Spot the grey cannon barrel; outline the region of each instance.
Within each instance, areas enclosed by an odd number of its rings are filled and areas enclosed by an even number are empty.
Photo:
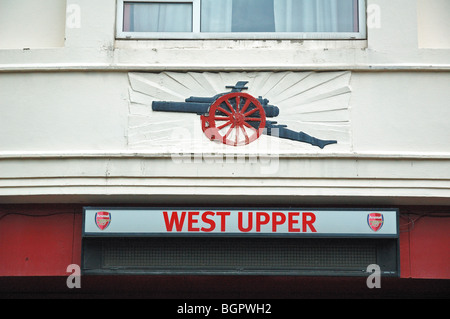
[[[198,97],[192,96],[186,99],[185,102],[152,101],[152,110],[156,111],[171,112],[190,113],[194,113],[198,115],[204,115],[208,113],[211,105],[220,97],[228,93],[224,93],[211,97]],[[261,105],[264,109],[266,117],[274,117],[278,116],[279,112],[279,108],[275,106],[268,104],[269,100],[260,97],[257,99]]]

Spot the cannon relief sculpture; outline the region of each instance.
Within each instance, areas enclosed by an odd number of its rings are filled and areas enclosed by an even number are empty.
[[[204,133],[210,140],[221,142],[228,145],[235,146],[246,145],[256,140],[263,134],[310,144],[318,147],[322,149],[326,146],[332,144],[336,144],[337,140],[323,140],[309,135],[303,132],[298,132],[288,129],[286,125],[279,124],[275,121],[271,121],[266,118],[274,118],[278,116],[280,111],[277,106],[270,105],[268,100],[261,97],[256,98],[249,94],[242,92],[246,88],[247,81],[239,81],[233,86],[226,86],[232,91],[218,94],[212,97],[198,97],[192,96],[188,98],[184,102],[152,101],[152,111],[194,113],[201,116],[202,129]]]

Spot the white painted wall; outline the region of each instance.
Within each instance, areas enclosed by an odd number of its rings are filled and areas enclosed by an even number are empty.
[[[0,3],[0,49],[47,48],[60,47],[64,47],[66,2],[65,0],[41,0],[37,1],[23,0],[2,0]]]
[[[199,116],[173,113],[151,112],[152,100],[182,100],[176,97],[164,96],[151,97],[153,87],[142,81],[144,93],[133,90],[129,83],[131,75],[134,82],[149,80],[167,83],[167,75],[158,73],[143,78],[139,73],[54,73],[0,73],[0,103],[1,107],[0,128],[0,148],[2,152],[40,151],[65,152],[73,150],[86,151],[115,150],[151,150],[164,153],[170,150],[169,146],[182,146],[171,140],[179,127],[190,131],[192,139],[191,146],[201,142],[206,147],[210,144],[201,131]],[[310,81],[297,83],[299,93],[306,86],[319,86],[302,100],[302,96],[282,102],[284,95],[271,95],[270,86],[261,89],[270,93],[264,96],[280,107],[281,113],[275,120],[324,139],[338,139],[341,144],[328,146],[323,150],[307,145],[286,141],[277,146],[282,153],[310,152],[329,153],[371,152],[376,153],[450,153],[450,123],[449,91],[450,75],[446,72],[353,72],[321,87],[323,78],[327,81],[343,72],[331,72],[321,78],[317,75],[309,75]],[[271,76],[275,84],[280,77],[268,72],[258,73],[239,73],[229,74],[230,81],[211,85],[211,93],[199,92],[188,86],[180,95],[210,96],[217,92],[226,91],[225,86],[233,79],[240,80],[256,76],[265,79]],[[235,147],[217,147],[218,151],[231,152]],[[258,85],[254,85],[248,93],[259,95]],[[321,106],[330,103],[327,114]],[[334,127],[326,121],[341,121]],[[299,105],[310,99],[312,104]],[[289,116],[291,109],[299,112]],[[348,85],[348,93],[341,95]],[[175,130],[160,131],[169,127]],[[294,79],[304,72],[290,77]],[[339,114],[332,110],[336,107]]]
[[[228,40],[144,41],[115,41],[115,17],[116,7],[115,0],[67,0],[65,47],[56,49],[32,49],[26,52],[15,50],[0,50],[0,71],[94,70],[146,71],[185,70],[213,70],[217,71],[256,70],[379,70],[393,69],[450,70],[448,50],[424,50],[419,48],[419,32],[425,29],[418,26],[422,16],[417,0],[368,0],[368,39],[352,41],[263,41]],[[445,16],[441,10],[433,10],[439,11],[438,22]],[[424,16],[429,20],[433,13],[428,13]],[[35,0],[19,0],[36,3]],[[39,16],[45,9],[35,13]]]
[[[419,35],[423,30],[417,0],[369,0],[371,24],[367,40],[347,41],[194,41],[115,41],[115,0],[67,0],[65,47],[23,50],[20,45],[0,50],[0,202],[61,201],[89,202],[94,199],[107,201],[156,201],[165,198],[188,200],[226,194],[224,201],[247,194],[256,202],[365,203],[416,203],[445,204],[450,202],[449,168],[450,162],[450,90],[450,49],[422,50]],[[320,107],[345,102],[338,112],[340,117],[344,116],[342,130],[328,133],[324,138],[331,138],[336,134],[344,143],[321,149],[286,141],[278,145],[278,157],[265,162],[262,157],[227,160],[220,154],[249,153],[232,147],[210,148],[199,130],[199,116],[190,116],[153,114],[150,109],[151,101],[164,97],[150,92],[159,86],[174,90],[181,96],[206,93],[184,81],[209,75],[214,80],[197,82],[219,92],[233,80],[250,79],[252,94],[258,95],[261,86],[270,94],[270,89],[277,86],[277,77],[283,74],[298,78],[306,72],[311,74],[308,79],[333,78],[333,74],[344,74],[345,82],[319,81],[299,97],[309,96],[308,106],[313,111],[310,115],[333,119],[334,113],[320,113]],[[184,161],[173,157],[172,149],[165,147],[163,119],[176,127],[180,122],[187,124],[190,134],[206,144],[194,152],[217,151],[220,159],[200,156]],[[271,102],[279,99],[285,113],[278,118],[294,126],[297,97],[289,104],[283,105],[284,90],[270,96]],[[322,133],[313,120],[308,125],[313,135]],[[182,154],[189,152],[188,144],[183,144]],[[342,93],[330,96],[330,89]],[[297,90],[301,91],[303,83],[299,82]],[[162,137],[156,144],[154,136]],[[307,124],[299,121],[300,129]]]
[[[432,49],[450,49],[450,1],[444,0],[418,0],[418,26],[419,48]]]
[[[127,123],[127,78],[121,74],[107,73],[30,73],[22,74],[15,73],[11,74],[0,74],[0,107],[1,111],[0,122],[0,151],[32,151],[36,152],[45,151],[92,150],[124,149]]]
[[[354,73],[352,83],[353,94],[351,102],[353,142],[353,151],[358,152],[408,153],[408,152],[428,154],[439,153],[450,153],[450,147],[450,92],[449,88],[450,76],[449,72],[427,72],[423,73],[413,72],[376,73],[363,72]]]

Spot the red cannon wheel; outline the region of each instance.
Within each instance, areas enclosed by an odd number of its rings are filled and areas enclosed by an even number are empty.
[[[225,144],[235,146],[248,144],[256,140],[261,135],[266,123],[266,115],[264,109],[259,101],[252,96],[248,94],[240,92],[232,92],[224,95],[217,99],[210,107],[208,116],[201,116],[202,124],[202,128],[207,137],[211,140],[220,141]]]

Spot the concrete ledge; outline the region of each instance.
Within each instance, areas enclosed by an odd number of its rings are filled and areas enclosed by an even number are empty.
[[[256,202],[287,201],[293,204],[311,201],[315,203],[332,203],[344,201],[348,204],[361,202],[382,204],[395,203],[410,204],[414,202],[441,205],[450,203],[450,156],[420,157],[376,156],[372,155],[358,156],[348,154],[337,157],[331,154],[318,156],[311,155],[258,158],[229,157],[218,163],[218,159],[194,158],[181,162],[166,155],[130,154],[66,154],[15,156],[0,156],[0,203],[29,202],[39,198],[57,202],[63,200],[83,202],[93,197],[102,201],[106,200],[131,202],[140,201],[157,202],[164,198],[177,201],[181,199],[189,201],[200,198],[220,198],[225,201],[249,198]]]

